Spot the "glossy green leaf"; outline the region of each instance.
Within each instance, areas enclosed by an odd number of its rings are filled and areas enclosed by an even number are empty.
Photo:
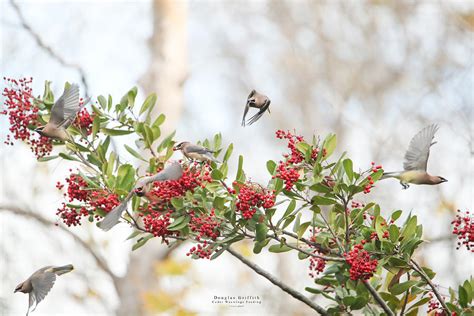
[[[274,245],[270,246],[268,250],[271,252],[275,253],[279,253],[286,252],[291,250],[293,249],[285,245],[283,245],[277,244],[279,245]]]

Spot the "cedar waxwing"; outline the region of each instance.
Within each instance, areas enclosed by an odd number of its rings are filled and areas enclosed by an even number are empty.
[[[73,84],[68,87],[66,87],[62,96],[56,101],[52,107],[50,121],[45,125],[37,128],[34,130],[43,136],[64,141],[70,140],[70,137],[66,130],[74,121],[77,115],[88,102],[89,99],[80,106],[79,92],[79,88],[77,84]]]
[[[156,174],[152,176],[144,177],[138,180],[133,189],[120,204],[107,214],[104,218],[98,225],[102,230],[107,231],[109,230],[117,224],[118,224],[120,217],[127,207],[129,201],[133,196],[135,194],[142,196],[150,190],[149,185],[156,181],[176,180],[182,177],[183,171],[181,165],[177,162],[173,162],[172,164]]]
[[[68,265],[58,267],[48,266],[42,268],[33,273],[28,279],[21,283],[15,288],[14,293],[18,292],[27,293],[29,294],[29,304],[28,309],[26,315],[28,315],[31,307],[36,302],[35,308],[32,310],[34,311],[39,303],[42,301],[49,292],[53,286],[55,282],[57,276],[67,273],[73,270],[73,265],[70,264]]]
[[[270,113],[269,107],[271,102],[269,98],[266,96],[255,91],[257,90],[252,90],[248,97],[243,116],[242,122],[242,126],[249,125],[253,124],[255,122],[267,111]],[[250,107],[259,109],[259,111],[246,122],[246,116]]]
[[[413,137],[409,145],[409,147],[405,155],[405,160],[403,166],[405,171],[397,172],[392,172],[384,173],[381,179],[390,178],[396,178],[400,180],[400,184],[406,189],[409,187],[408,183],[434,185],[448,181],[444,178],[439,176],[433,176],[427,173],[427,163],[429,156],[430,147],[437,142],[432,142],[435,134],[438,129],[438,127],[435,123],[424,128]]]
[[[215,153],[215,152],[204,147],[199,145],[195,145],[188,142],[182,142],[180,143],[173,148],[176,150],[181,150],[181,151],[185,157],[192,160],[203,161],[213,161],[217,163],[221,162],[215,158],[212,154]]]

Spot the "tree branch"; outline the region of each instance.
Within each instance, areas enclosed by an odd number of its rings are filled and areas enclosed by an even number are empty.
[[[252,262],[248,260],[244,257],[230,248],[227,248],[227,251],[243,263],[253,270],[258,274],[262,276],[281,289],[292,296],[296,299],[304,303],[316,311],[321,315],[328,315],[325,309],[313,302],[308,298],[299,292],[291,288],[287,285],[282,282],[272,275],[265,271],[257,265]]]
[[[57,227],[74,239],[74,241],[81,245],[94,259],[98,267],[111,277],[115,287],[117,290],[117,282],[118,277],[112,272],[103,258],[97,253],[83,240],[75,234],[66,228],[62,226],[56,226],[55,223],[47,219],[40,215],[16,206],[0,204],[0,211],[4,211],[13,213],[13,214],[32,219],[46,226],[50,226]]]
[[[380,305],[387,315],[391,316],[395,316],[394,312],[392,311],[378,293],[370,284],[368,281],[363,281],[363,283],[368,290],[374,298],[379,305]]]
[[[13,0],[9,0],[12,6],[16,12],[19,18],[20,22],[22,26],[34,39],[39,47],[45,51],[54,59],[62,65],[66,67],[75,69],[79,73],[85,92],[86,97],[89,95],[88,90],[88,86],[84,70],[77,64],[72,63],[68,62],[61,56],[57,53],[49,46],[45,43],[41,37],[37,32],[33,30],[32,26],[28,23],[21,10],[17,3]]]
[[[426,275],[421,267],[412,259],[410,260],[411,264],[411,268],[417,272],[427,283],[430,287],[445,311],[449,316],[451,313],[444,300],[434,284],[431,282],[430,278]]]

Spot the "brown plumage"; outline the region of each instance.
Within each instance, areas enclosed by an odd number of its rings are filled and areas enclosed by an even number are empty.
[[[259,93],[255,90],[252,90],[247,99],[242,120],[242,126],[250,125],[254,123],[267,111],[270,113],[269,107],[271,102],[269,98],[265,95]],[[259,111],[246,122],[246,116],[248,112],[250,107],[259,109]]]
[[[35,308],[32,310],[34,311],[39,303],[44,299],[51,289],[55,283],[56,277],[69,272],[73,270],[73,266],[70,264],[68,265],[55,267],[53,266],[47,266],[40,269],[33,273],[30,277],[20,284],[15,288],[14,293],[18,292],[27,293],[29,294],[29,302],[28,309],[26,315],[28,315],[31,307],[36,302]]]
[[[190,142],[185,141],[180,143],[173,148],[176,150],[180,150],[186,158],[191,159],[189,160],[206,161],[213,161],[217,163],[221,162],[213,156],[214,151],[211,150],[199,145],[195,145],[190,143]]]

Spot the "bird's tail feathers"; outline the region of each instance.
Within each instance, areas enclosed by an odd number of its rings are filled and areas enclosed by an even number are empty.
[[[74,268],[72,264],[68,264],[68,265],[56,267],[53,268],[52,271],[53,272],[58,275],[61,275],[72,271]]]
[[[394,178],[400,175],[402,173],[400,172],[384,172],[381,178],[381,179]]]

